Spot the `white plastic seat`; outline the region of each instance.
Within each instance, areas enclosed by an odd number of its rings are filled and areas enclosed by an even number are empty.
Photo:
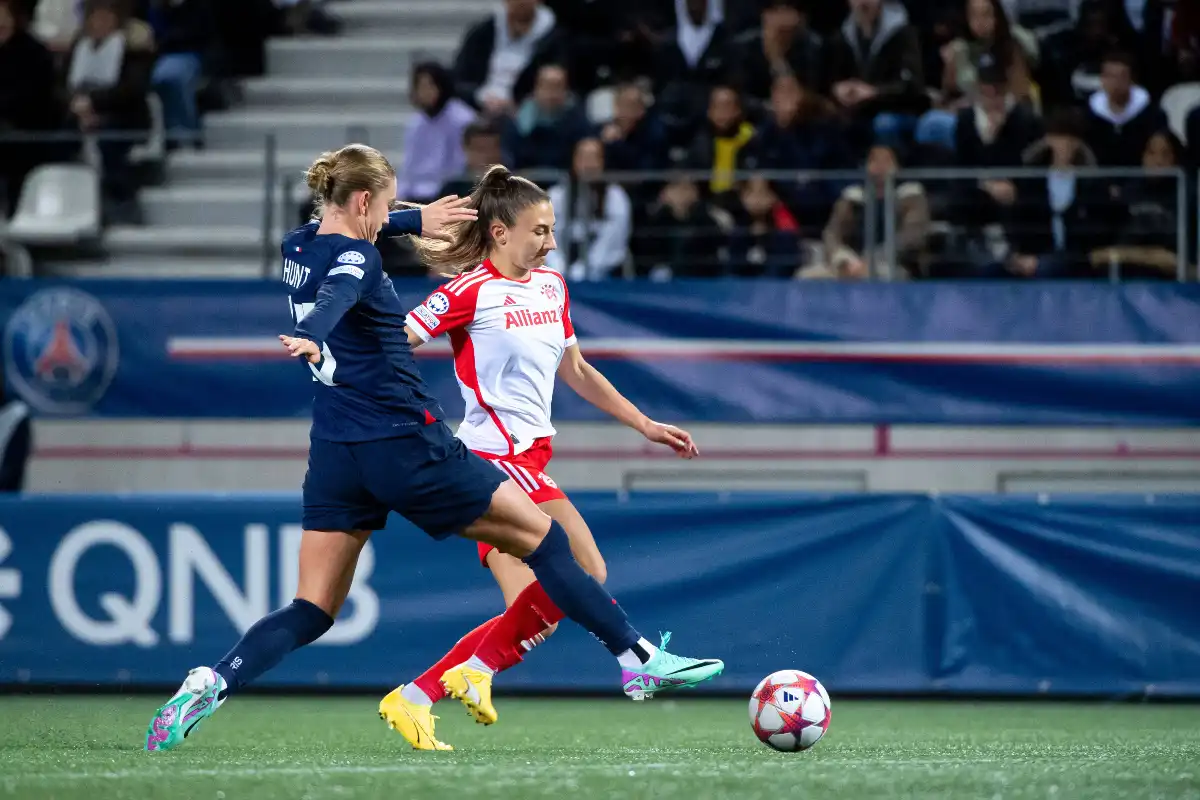
[[[29,174],[21,193],[16,212],[9,223],[7,232],[10,239],[23,245],[67,245],[98,237],[101,228],[100,183],[98,171],[91,166],[76,164],[42,165]]]
[[[1167,116],[1169,128],[1187,146],[1186,121],[1188,114],[1200,104],[1200,83],[1187,83],[1174,86],[1165,92],[1160,102],[1160,106]]]

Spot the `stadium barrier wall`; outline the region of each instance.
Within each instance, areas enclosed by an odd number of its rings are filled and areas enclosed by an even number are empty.
[[[731,281],[655,283],[602,282],[573,284],[570,310],[585,352],[635,402],[654,418],[734,423],[1195,426],[1200,420],[1194,381],[1200,358],[1200,284],[978,283],[858,283]],[[313,378],[305,366],[287,358],[275,335],[291,328],[283,286],[273,281],[103,281],[72,283],[11,282],[0,296],[7,384],[42,415],[130,418],[302,418],[310,414]],[[446,342],[422,347],[422,372],[452,420],[463,410]],[[603,414],[564,388],[555,397],[555,417],[564,421],[597,421]],[[418,305],[436,284],[420,280],[394,284],[407,306]]]
[[[708,691],[746,691],[773,669],[800,668],[816,674],[835,692],[1200,696],[1200,532],[1200,496],[1007,496],[687,494],[580,494],[576,499],[609,561],[609,587],[648,635],[671,628],[679,651],[726,659],[727,671]],[[291,598],[300,531],[296,496],[22,496],[0,500],[0,684],[173,685],[188,667],[217,660],[250,623]],[[441,655],[462,633],[501,610],[502,598],[467,541],[434,542],[396,518],[365,550],[344,616],[322,641],[291,656],[263,684],[284,687],[384,687],[408,678]],[[617,676],[612,659],[578,628],[568,624],[499,683],[513,689],[615,691]]]

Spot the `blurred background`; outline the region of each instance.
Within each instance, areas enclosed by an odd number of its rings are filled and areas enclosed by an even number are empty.
[[[320,151],[356,141],[382,148],[397,167],[402,200],[467,193],[485,166],[500,161],[545,185],[556,208],[559,248],[549,264],[568,279],[583,352],[650,416],[690,427],[704,456],[686,465],[652,449],[568,392],[557,395],[554,479],[575,498],[607,556],[611,589],[635,617],[730,665],[713,691],[745,691],[776,668],[807,669],[836,693],[1200,696],[1200,420],[1197,178],[1200,156],[1200,5],[1196,0],[296,0],[0,0],[0,356],[0,683],[10,687],[165,686],[292,595],[311,391],[308,371],[282,358],[274,336],[290,325],[279,280],[279,235],[308,219],[312,206],[300,174]],[[373,688],[398,682],[501,607],[501,596],[465,542],[435,545],[398,519],[369,548],[343,618],[328,636],[269,675],[267,683],[297,688]],[[609,690],[613,677],[587,637],[565,629],[501,685],[531,691]],[[415,306],[434,285],[404,239],[379,243],[401,298]],[[453,419],[462,411],[447,348],[424,348],[421,368]]]

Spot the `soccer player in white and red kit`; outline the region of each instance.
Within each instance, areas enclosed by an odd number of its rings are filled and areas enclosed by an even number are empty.
[[[462,230],[449,249],[423,243],[425,261],[448,272],[470,266],[409,313],[405,324],[414,347],[446,334],[452,345],[456,375],[467,409],[457,435],[471,451],[486,459],[522,487],[535,503],[566,530],[575,559],[598,581],[606,580],[605,564],[585,520],[546,472],[552,453],[551,404],[557,375],[583,398],[654,442],[671,447],[685,459],[699,454],[688,432],[650,420],[582,357],[572,324],[569,294],[561,274],[543,268],[546,254],[555,248],[553,208],[539,188],[494,166],[476,190],[480,220]],[[509,608],[464,636],[444,658],[412,682],[399,687],[382,700],[379,714],[418,749],[448,749],[435,739],[430,707],[448,694],[462,700],[477,720],[489,725],[496,717],[490,701],[491,676],[522,661],[522,654],[544,640],[563,616],[521,560],[485,544],[479,546],[480,559],[497,580]],[[635,699],[717,675],[723,666],[718,661],[689,660],[675,671],[647,670],[623,663],[623,692]],[[462,673],[446,671],[467,661],[485,681],[464,681]]]

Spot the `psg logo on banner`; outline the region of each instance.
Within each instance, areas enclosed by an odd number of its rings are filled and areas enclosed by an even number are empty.
[[[4,348],[8,382],[26,402],[43,412],[57,414],[86,413],[104,395],[117,370],[119,354],[115,325],[105,309],[93,296],[75,289],[57,288],[36,292],[17,309],[5,327]]]

